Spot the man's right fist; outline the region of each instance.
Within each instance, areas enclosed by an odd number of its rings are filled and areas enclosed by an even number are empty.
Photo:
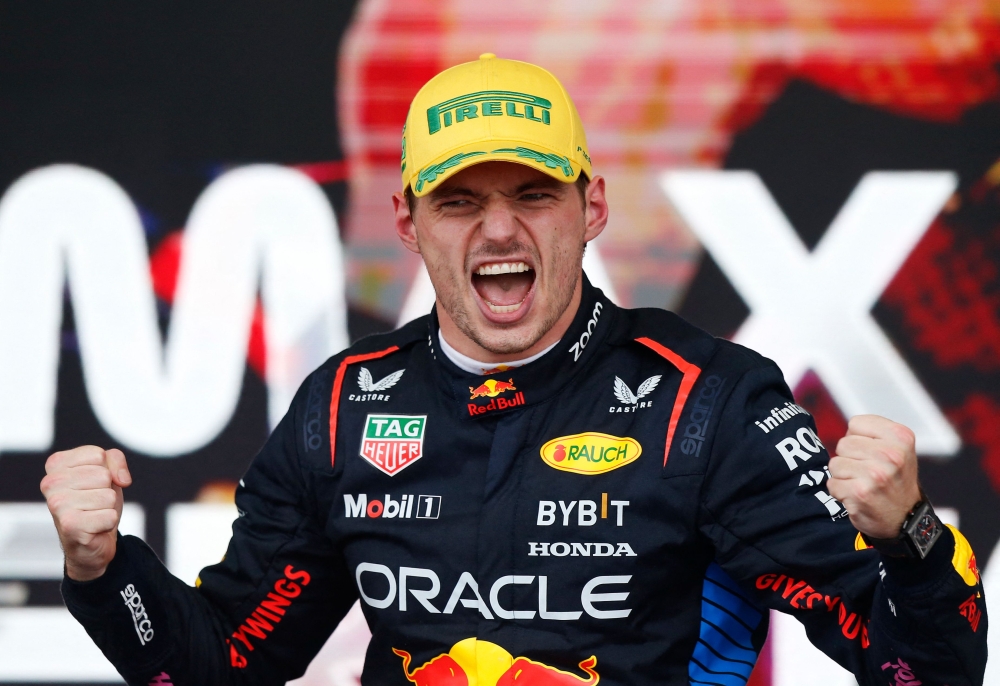
[[[72,580],[85,581],[100,577],[115,556],[117,531],[123,507],[122,488],[131,485],[131,478],[123,452],[117,449],[105,450],[95,446],[83,446],[71,450],[53,453],[45,464],[46,474],[40,485],[55,523],[66,560],[66,573]]]

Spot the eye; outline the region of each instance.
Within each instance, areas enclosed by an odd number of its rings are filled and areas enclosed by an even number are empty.
[[[543,200],[551,197],[548,193],[540,192],[535,192],[531,193],[527,193],[522,195],[520,199],[525,201],[532,202]]]

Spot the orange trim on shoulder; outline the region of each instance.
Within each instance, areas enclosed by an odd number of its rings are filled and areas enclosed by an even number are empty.
[[[692,389],[698,377],[702,371],[700,367],[688,362],[675,352],[648,337],[641,337],[634,340],[649,348],[674,365],[683,375],[670,417],[667,433],[664,457],[664,466],[666,465],[673,438],[684,407]]]
[[[332,391],[329,412],[330,419],[329,423],[331,452],[331,465],[335,465],[336,434],[338,418],[339,402],[344,378],[346,374],[347,367],[352,364],[380,358],[399,350],[399,346],[393,346],[384,350],[375,352],[345,357],[341,362],[336,373]]]

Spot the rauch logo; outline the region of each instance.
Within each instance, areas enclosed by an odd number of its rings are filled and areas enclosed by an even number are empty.
[[[371,464],[391,477],[423,456],[422,451],[426,416],[388,415],[368,414],[360,450],[360,455]]]
[[[545,463],[559,470],[591,475],[607,472],[635,461],[641,455],[642,449],[638,441],[629,437],[619,437],[596,432],[587,432],[553,439],[544,444],[540,450],[540,455]]]

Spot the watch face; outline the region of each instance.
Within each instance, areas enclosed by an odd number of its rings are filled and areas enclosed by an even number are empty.
[[[906,533],[921,560],[925,557],[942,531],[942,527],[929,504],[925,502],[918,512],[913,522],[907,528]]]
[[[922,547],[926,547],[933,539],[938,527],[935,518],[929,513],[925,513],[916,523],[912,533],[915,542]]]

